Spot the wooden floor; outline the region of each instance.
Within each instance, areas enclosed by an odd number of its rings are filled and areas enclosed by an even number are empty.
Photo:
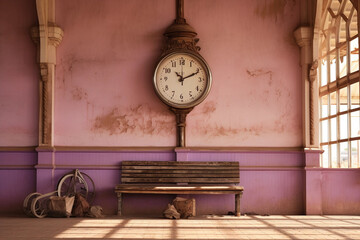
[[[231,216],[206,216],[189,219],[171,220],[154,218],[150,219],[108,217],[101,219],[77,218],[50,218],[40,219],[21,217],[0,217],[0,239],[25,239],[29,240],[36,239],[234,239],[261,239],[261,240],[272,239],[360,239],[360,216],[262,216],[254,215],[237,217]]]

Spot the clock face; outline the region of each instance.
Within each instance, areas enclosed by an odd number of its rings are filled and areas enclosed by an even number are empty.
[[[167,104],[173,107],[180,108],[187,108],[195,106],[204,100],[210,90],[212,78],[209,68],[204,59],[197,55],[190,53],[182,52],[180,53],[172,53],[161,59],[155,71],[154,82],[155,89],[159,97]]]

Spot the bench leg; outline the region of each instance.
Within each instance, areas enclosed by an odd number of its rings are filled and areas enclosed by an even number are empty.
[[[120,216],[122,215],[122,194],[121,193],[117,193],[118,201],[118,210],[117,215]]]
[[[236,216],[240,216],[241,215],[240,208],[240,203],[241,193],[237,193],[239,194],[235,194],[235,214]]]

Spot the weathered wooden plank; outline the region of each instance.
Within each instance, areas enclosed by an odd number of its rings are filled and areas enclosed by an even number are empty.
[[[203,183],[237,183],[239,182],[239,178],[200,178],[202,177],[196,178],[146,178],[131,178],[125,177],[127,178],[121,178],[122,182],[136,182],[141,183],[141,182],[145,183],[149,182],[150,183],[157,183],[155,182],[162,183],[188,183],[192,182]]]
[[[122,173],[121,176],[122,178],[126,177],[139,178],[148,178],[146,177],[155,178],[176,178],[183,177],[185,174],[181,173],[159,173],[155,172],[157,173],[142,173],[138,174],[130,173]],[[213,178],[220,178],[235,177],[239,177],[239,173],[209,173],[205,172],[200,175],[199,173],[192,174],[194,173],[186,173],[186,178],[187,177],[191,177],[189,178],[197,177],[202,176],[200,177]]]
[[[180,162],[174,161],[124,161],[123,160],[122,165],[136,166],[141,165],[154,165],[159,166],[164,165],[162,166],[179,165],[208,165],[208,166],[212,165],[219,166],[217,165],[228,166],[236,166],[240,163],[236,162],[232,162],[226,161],[222,162],[216,161],[207,162],[189,161]]]
[[[123,190],[165,190],[181,190],[194,191],[203,190],[201,191],[207,190],[216,191],[214,190],[225,191],[241,190],[245,189],[241,186],[235,185],[169,185],[171,184],[167,185],[162,184],[162,185],[147,184],[143,185],[135,184],[117,184],[115,188],[116,191]]]
[[[129,170],[134,170],[141,169],[139,170],[146,169],[156,169],[154,170],[163,169],[190,169],[188,170],[195,169],[210,169],[208,170],[219,169],[224,170],[239,169],[232,166],[192,166],[180,165],[178,166],[122,166],[121,168],[124,170],[128,169]]]
[[[179,190],[162,191],[160,190],[133,190],[135,191],[127,190],[122,190],[119,192],[123,193],[142,194],[235,194],[240,192],[240,190],[219,191],[213,190],[201,190],[197,191]]]
[[[151,169],[135,169],[137,170],[129,169],[124,169],[120,172],[127,173],[151,173],[155,172],[160,173],[202,173],[205,171],[201,169],[196,169],[192,170],[186,169],[179,170],[175,169],[155,169],[157,170]],[[219,169],[221,170],[215,169],[211,169],[213,170],[206,169],[206,172],[211,173],[238,173],[239,171],[239,169]]]
[[[127,174],[197,174],[199,175],[204,174],[204,171],[200,170],[156,170],[158,171],[150,170],[124,170],[120,173],[122,173],[122,175]],[[238,175],[239,174],[239,170],[222,170],[218,171],[214,170],[208,170],[207,169],[206,174],[234,174]]]

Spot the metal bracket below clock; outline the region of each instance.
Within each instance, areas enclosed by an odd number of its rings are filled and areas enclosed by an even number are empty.
[[[186,143],[186,133],[185,135],[186,120],[187,114],[193,110],[193,106],[192,108],[183,109],[171,108],[169,109],[174,112],[176,117],[177,133],[177,146],[180,147],[184,147],[186,146],[185,141]]]

